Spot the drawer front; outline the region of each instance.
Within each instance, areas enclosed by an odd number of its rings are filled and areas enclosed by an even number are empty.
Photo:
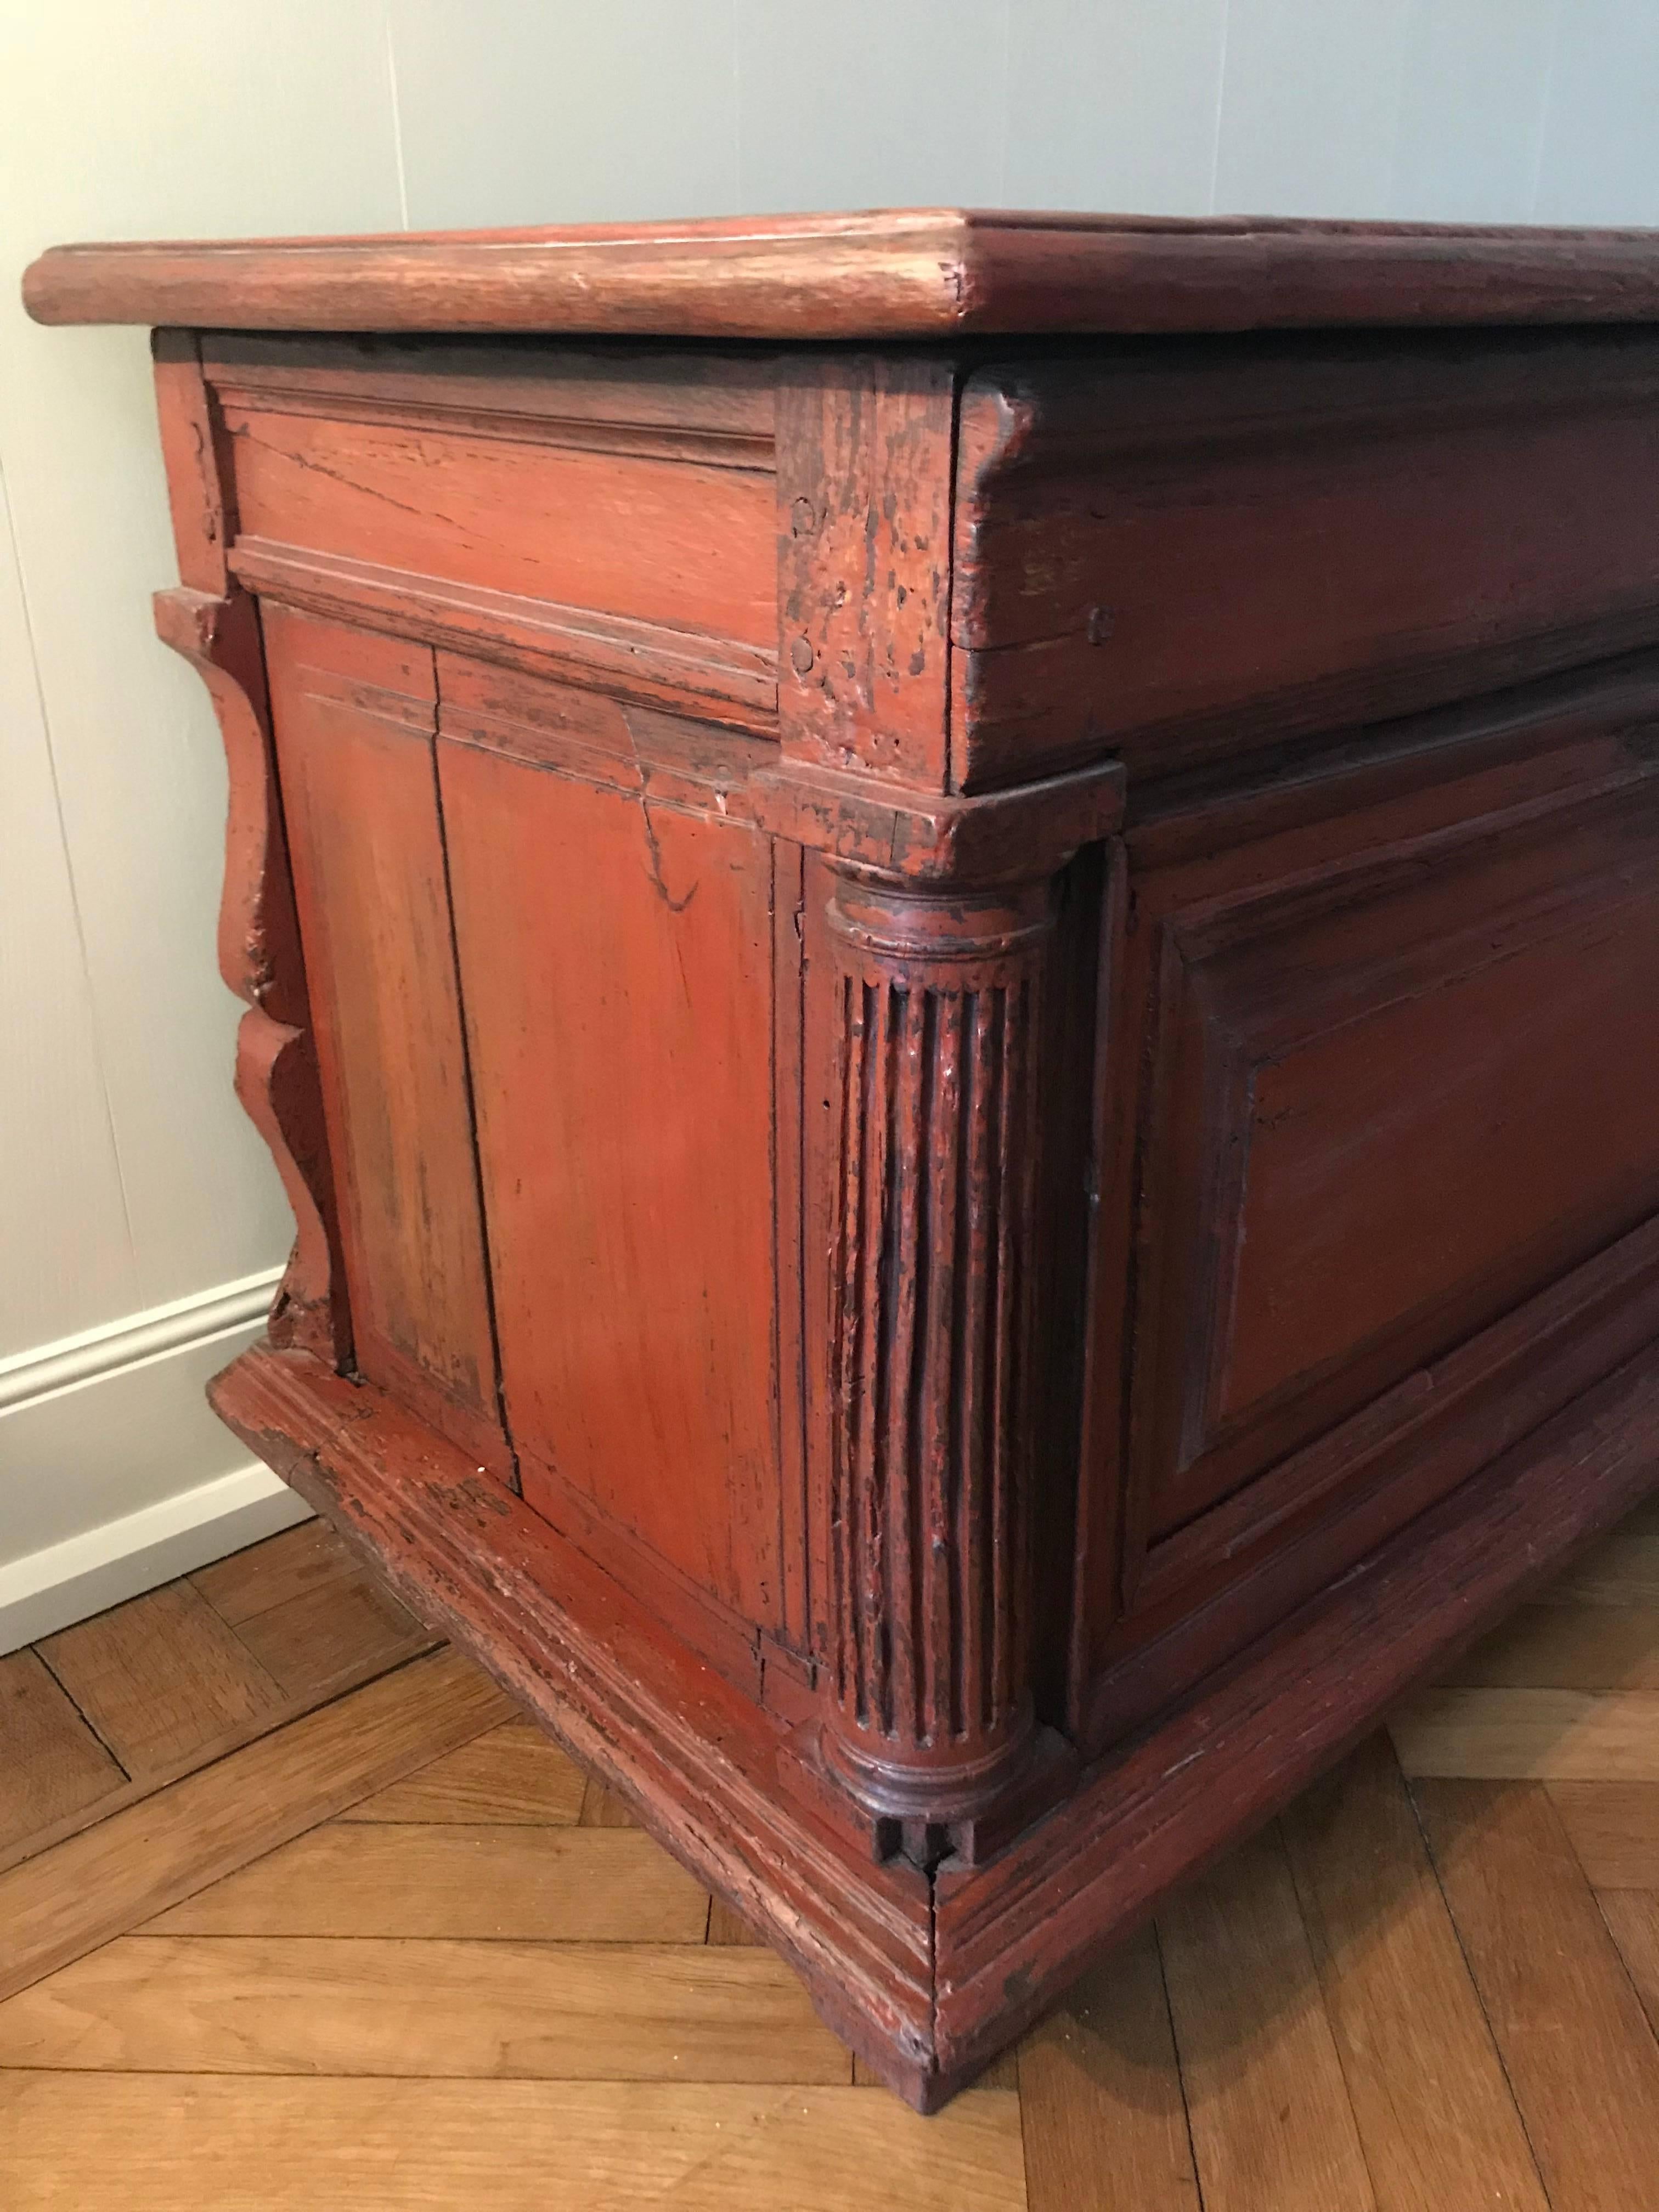
[[[243,338],[221,341],[207,365],[234,471],[237,521],[230,564],[247,586],[303,606],[459,647],[492,650],[629,698],[697,710],[749,728],[774,729],[776,718],[775,469],[772,392],[753,367],[665,358],[653,363],[534,348]]]
[[[1148,354],[1128,346],[1085,366],[981,371],[963,392],[956,520],[951,751],[962,787],[987,787],[1103,751],[1121,751],[1136,779],[1310,730],[1386,717],[1653,641],[1659,626],[1659,340],[1643,331],[1576,335],[1215,342]]]
[[[1122,1216],[1107,1215],[1103,1275],[1133,1240],[1126,1401],[1117,1428],[1097,1427],[1085,1476],[1085,1519],[1121,1515],[1117,1557],[1084,1595],[1097,1671],[1094,1727],[1121,1726],[1182,1684],[1178,1668],[1213,1663],[1659,1334],[1659,780],[1632,763],[1589,788],[1571,787],[1378,844],[1364,816],[1227,855],[1139,874],[1115,1059],[1145,1070]],[[1178,1653],[1158,1652],[1158,1638],[1183,1621]]]

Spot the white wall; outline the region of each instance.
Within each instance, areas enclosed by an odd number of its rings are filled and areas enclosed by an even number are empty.
[[[148,593],[173,574],[141,331],[39,331],[17,309],[13,278],[41,246],[70,238],[381,229],[924,203],[1659,224],[1659,6],[1655,0],[0,0],[0,1649],[243,1540],[293,1510],[201,1407],[202,1379],[251,1335],[289,1234],[274,1173],[229,1095],[234,1008],[211,959],[224,774],[206,695],[149,633]]]

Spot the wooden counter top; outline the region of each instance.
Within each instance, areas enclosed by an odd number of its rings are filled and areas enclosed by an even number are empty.
[[[1641,322],[1659,319],[1659,232],[1320,222],[1224,216],[1200,220],[934,209],[648,224],[311,239],[88,244],[53,247],[31,266],[22,288],[29,313],[45,324],[130,322],[259,330],[570,333],[744,339],[941,339],[958,333],[1077,335],[1364,326]]]

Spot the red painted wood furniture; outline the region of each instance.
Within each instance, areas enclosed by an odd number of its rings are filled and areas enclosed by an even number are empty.
[[[1656,1481],[1659,1376],[1659,237],[927,214],[629,229],[53,251],[26,280],[39,319],[151,322],[182,585],[159,595],[159,626],[213,690],[234,779],[221,962],[246,1013],[237,1085],[283,1170],[300,1233],[267,1337],[214,1385],[221,1414],[779,1947],[866,2061],[919,2106],[947,2097],[1180,1875],[1279,1806],[1397,1694]]]

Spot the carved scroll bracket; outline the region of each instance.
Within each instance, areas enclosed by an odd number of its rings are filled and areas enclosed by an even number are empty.
[[[828,1367],[817,1448],[823,1486],[819,1729],[807,1760],[831,1809],[853,1808],[879,1856],[900,1847],[919,1859],[980,1855],[1063,1784],[1070,1755],[1036,1720],[1031,1693],[1033,1411],[1039,1271],[1042,1085],[1057,898],[1048,878],[981,890],[927,889],[842,866],[832,873],[823,936],[832,968],[833,1129],[823,1158]]]
[[[249,1006],[238,1035],[236,1093],[271,1152],[295,1217],[296,1239],[269,1322],[270,1340],[279,1348],[303,1348],[339,1367],[349,1364],[349,1336],[319,1081],[312,1042],[302,962],[277,794],[258,621],[253,600],[234,588],[225,597],[180,586],[155,595],[157,634],[198,670],[213,700],[226,748],[229,793],[225,877],[219,924],[219,961],[226,983]]]

